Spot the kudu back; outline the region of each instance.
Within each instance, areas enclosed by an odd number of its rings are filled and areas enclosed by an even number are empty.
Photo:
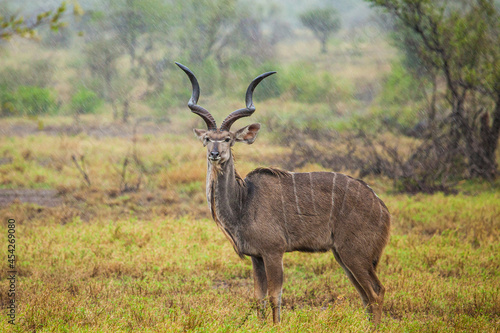
[[[327,172],[294,173],[274,168],[259,168],[250,172],[244,180],[236,173],[231,147],[238,142],[253,144],[261,124],[252,124],[235,131],[230,130],[231,125],[240,118],[250,116],[255,110],[252,99],[254,88],[266,77],[276,72],[264,73],[252,81],[246,92],[246,107],[232,112],[218,128],[214,119],[208,111],[197,104],[200,92],[199,84],[195,76],[186,66],[176,63],[188,76],[192,85],[192,96],[188,103],[189,108],[207,123],[207,129],[194,129],[195,134],[207,148],[207,200],[213,218],[233,246],[239,257],[250,256],[253,264],[254,294],[260,305],[259,313],[264,319],[266,294],[268,294],[272,309],[274,323],[279,323],[283,277],[283,253],[293,251],[316,252],[332,251],[335,257],[360,295],[375,324],[380,323],[385,289],[377,277],[376,270],[383,250],[389,239],[390,225],[390,215],[386,206],[366,183],[339,173]]]

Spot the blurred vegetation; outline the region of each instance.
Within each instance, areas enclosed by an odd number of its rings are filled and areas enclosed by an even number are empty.
[[[320,41],[322,46],[321,49],[322,54],[327,52],[327,41],[330,36],[334,33],[339,30],[341,26],[340,19],[338,12],[333,8],[319,8],[317,9],[312,9],[305,12],[300,15],[300,20],[304,26],[305,26],[309,29],[311,29],[314,34]]]
[[[206,1],[122,0],[98,4],[88,1],[70,3],[77,15],[62,17],[67,10],[65,3],[46,17],[60,11],[55,22],[64,22],[66,26],[55,32],[42,24],[36,25],[42,43],[23,42],[18,48],[33,51],[16,59],[17,51],[8,45],[20,42],[14,39],[0,46],[4,50],[5,66],[0,67],[0,107],[2,116],[36,115],[63,112],[74,115],[101,110],[115,121],[132,122],[147,116],[162,118],[168,113],[173,124],[188,118],[188,113],[176,110],[184,105],[191,94],[185,78],[172,64],[174,60],[187,64],[197,75],[202,87],[201,102],[216,107],[230,105],[220,117],[241,105],[247,82],[262,72],[277,69],[278,75],[263,83],[256,93],[256,101],[265,99],[270,107],[254,115],[272,131],[275,142],[293,144],[307,139],[313,151],[333,137],[342,137],[348,146],[368,145],[374,148],[370,159],[348,164],[351,171],[364,173],[368,170],[394,178],[397,187],[413,191],[429,191],[451,189],[456,182],[471,177],[494,178],[497,173],[496,151],[500,122],[497,99],[498,46],[498,10],[493,1],[479,0],[458,6],[449,0],[436,4],[430,1],[368,1],[387,13],[371,11],[365,3],[348,4],[342,1],[334,9],[321,1],[286,9],[277,4],[228,0]],[[415,138],[410,149],[389,144],[379,134],[389,132],[401,138]],[[7,1],[1,10],[16,14],[15,3]],[[432,169],[429,165],[442,165],[443,172],[427,175]],[[349,15],[351,10],[364,17],[362,24]],[[29,5],[23,12],[28,16],[38,10]],[[327,54],[317,54],[317,50],[326,50],[327,44],[332,51]],[[323,166],[333,168],[335,164],[325,161]],[[383,49],[386,54],[373,57]],[[319,37],[319,42],[311,40],[311,36]],[[401,181],[419,185],[401,185]],[[366,169],[366,164],[379,166]],[[429,164],[422,168],[422,160]]]
[[[327,53],[320,53],[324,45],[299,19],[310,8],[330,8],[329,1],[141,0],[52,2],[1,0],[0,32],[8,34],[0,42],[0,213],[3,220],[16,217],[18,241],[19,308],[15,331],[284,331],[366,331],[372,329],[364,314],[358,294],[330,254],[286,254],[283,323],[276,328],[255,318],[250,261],[240,261],[208,215],[205,190],[206,152],[192,136],[191,129],[205,125],[185,107],[191,94],[189,80],[172,62],[181,61],[195,72],[202,88],[199,104],[211,111],[218,123],[230,112],[244,106],[244,94],[249,82],[263,72],[275,70],[279,73],[263,81],[253,94],[257,111],[239,124],[257,121],[263,125],[255,145],[235,145],[236,167],[243,177],[258,166],[275,166],[297,172],[336,171],[363,178],[380,196],[392,212],[392,236],[379,265],[379,275],[387,289],[381,332],[496,331],[500,317],[499,264],[500,197],[497,161],[500,155],[493,137],[497,127],[499,53],[498,1],[340,0],[334,4],[340,18],[340,28],[326,40]],[[6,259],[0,266],[0,295],[8,294]],[[6,316],[0,316],[0,331],[12,330]],[[58,31],[50,29],[55,14]],[[36,24],[38,13],[48,13]]]
[[[82,87],[72,96],[71,101],[71,109],[75,111],[77,115],[82,114],[95,113],[98,107],[101,105],[102,101],[95,92],[84,87]]]
[[[393,29],[397,47],[401,49],[407,73],[412,79],[398,79],[398,87],[382,97],[382,102],[389,97],[390,102],[403,107],[401,119],[406,122],[407,106],[419,122],[410,130],[403,125],[403,132],[418,134],[425,140],[415,147],[415,153],[407,158],[396,158],[402,166],[399,172],[408,183],[404,187],[420,190],[435,187],[442,188],[447,181],[473,177],[492,179],[497,176],[497,151],[500,134],[500,9],[494,1],[481,0],[464,2],[447,1],[438,3],[426,0],[373,0],[372,3],[386,10],[394,20]],[[416,93],[406,92],[404,100],[396,100],[397,94],[411,85]],[[438,165],[444,166],[439,173],[434,168]]]
[[[26,20],[23,15],[17,15],[11,12],[5,7],[0,7],[0,40],[8,40],[15,36],[19,36],[25,38],[33,38],[37,37],[36,29],[47,24],[52,31],[57,31],[67,24],[60,19],[66,10],[66,3],[62,2],[60,6],[54,9],[38,12]],[[75,1],[75,11],[79,9],[79,4]]]
[[[42,88],[35,86],[19,86],[14,93],[13,98],[15,101],[16,114],[32,116],[46,114],[52,111],[55,111],[57,107],[56,100],[51,90],[47,88]]]

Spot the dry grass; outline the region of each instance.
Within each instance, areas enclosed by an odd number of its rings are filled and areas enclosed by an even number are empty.
[[[253,286],[250,260],[241,261],[212,221],[208,219],[204,194],[205,150],[189,133],[183,136],[140,134],[136,144],[138,155],[146,170],[143,183],[137,192],[120,193],[120,178],[115,169],[131,151],[131,138],[107,137],[96,138],[85,134],[52,136],[40,134],[23,137],[0,137],[0,157],[5,163],[0,166],[0,180],[4,188],[56,188],[64,204],[59,207],[43,207],[18,202],[0,209],[1,219],[15,218],[17,222],[17,324],[11,327],[6,316],[0,316],[0,331],[36,332],[187,331],[249,332],[358,331],[371,330],[358,296],[331,254],[290,253],[285,256],[285,276],[283,322],[278,326],[272,326],[269,316],[265,322],[258,321],[252,302]],[[392,237],[379,266],[380,276],[387,289],[384,316],[379,331],[464,332],[494,332],[500,323],[500,290],[498,286],[500,267],[500,195],[497,184],[461,184],[464,193],[453,196],[439,194],[410,196],[385,192],[391,187],[382,179],[374,178],[369,181],[387,204],[393,215]],[[290,150],[271,145],[263,136],[255,145],[236,147],[237,166],[243,175],[257,165],[267,165],[285,158]],[[71,154],[85,154],[85,166],[93,185],[88,189],[71,160]],[[2,260],[0,268],[0,300],[5,308],[8,285],[6,260]],[[129,181],[133,182],[140,173],[140,168],[131,164]],[[316,164],[307,164],[302,171],[321,170]]]

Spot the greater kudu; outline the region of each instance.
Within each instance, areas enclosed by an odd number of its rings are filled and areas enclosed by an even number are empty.
[[[337,261],[359,293],[365,306],[376,324],[380,323],[385,289],[377,277],[376,268],[383,250],[389,239],[390,215],[386,206],[366,183],[339,173],[327,172],[294,173],[273,168],[259,168],[250,172],[244,180],[236,172],[231,148],[236,142],[253,143],[260,128],[258,123],[246,126],[234,132],[229,129],[237,119],[250,116],[255,110],[252,100],[253,90],[264,78],[276,72],[263,73],[251,82],[246,93],[246,107],[232,112],[222,123],[221,127],[217,128],[215,120],[207,110],[197,104],[200,93],[199,85],[195,76],[186,66],[176,63],[188,76],[192,85],[192,95],[187,106],[205,121],[208,130],[194,129],[195,134],[207,148],[208,167],[206,183],[207,200],[213,218],[230,242],[239,256],[249,255],[252,259],[254,282],[254,295],[260,304],[259,315],[264,316],[266,292],[268,293],[272,309],[274,323],[279,322],[283,276],[283,253],[293,251],[316,252],[332,251]]]

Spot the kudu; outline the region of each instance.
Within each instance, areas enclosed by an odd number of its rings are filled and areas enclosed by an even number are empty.
[[[205,121],[208,130],[194,129],[195,134],[207,148],[208,168],[206,182],[207,201],[213,218],[230,242],[239,256],[250,256],[253,264],[254,294],[259,303],[259,316],[264,317],[266,293],[268,293],[272,309],[274,323],[279,323],[283,277],[283,253],[293,251],[316,252],[332,251],[335,258],[359,293],[375,324],[380,323],[385,289],[377,277],[376,268],[383,250],[389,239],[390,215],[386,206],[366,183],[339,173],[327,172],[294,173],[272,168],[259,168],[250,172],[244,180],[236,173],[231,147],[237,142],[253,144],[261,125],[257,123],[230,132],[231,125],[240,118],[250,116],[255,110],[252,99],[254,89],[264,78],[276,72],[263,73],[251,82],[246,93],[246,107],[232,112],[222,123],[221,127],[217,128],[215,120],[207,110],[197,104],[200,93],[199,84],[194,74],[184,65],[176,63],[188,76],[192,85],[192,95],[187,106]]]

